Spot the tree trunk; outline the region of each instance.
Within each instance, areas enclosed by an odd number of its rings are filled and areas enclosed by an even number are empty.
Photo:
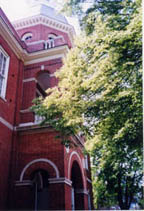
[[[122,194],[121,181],[121,176],[122,175],[118,174],[118,200],[120,208],[123,210],[124,206],[122,198]]]
[[[118,174],[118,199],[119,205],[122,210],[129,210],[131,204],[133,199],[133,192],[129,191],[128,186],[128,185],[130,182],[128,177],[126,177],[126,181],[125,194],[124,193],[122,189],[121,182],[122,182],[121,179],[121,174]],[[133,181],[131,181],[131,185],[133,185]]]

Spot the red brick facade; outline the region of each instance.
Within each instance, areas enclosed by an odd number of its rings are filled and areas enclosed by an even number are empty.
[[[48,87],[52,87],[57,85],[58,79],[54,76],[54,72],[62,66],[62,59],[73,44],[73,27],[65,23],[39,16],[34,17],[14,23],[14,28],[5,15],[0,9],[0,46],[1,52],[5,51],[9,59],[8,73],[5,98],[0,95],[0,170],[1,174],[0,179],[0,210],[92,210],[92,192],[89,157],[87,160],[83,153],[84,145],[84,138],[80,136],[71,137],[71,141],[75,143],[76,147],[68,148],[61,144],[61,140],[56,139],[57,133],[48,125],[40,126],[37,117],[29,109],[32,104],[32,100],[37,97],[37,94],[43,94]],[[31,33],[33,38],[23,41],[21,39],[25,33]],[[48,34],[55,35],[54,41],[48,40]],[[55,42],[53,43],[49,45],[49,42]]]

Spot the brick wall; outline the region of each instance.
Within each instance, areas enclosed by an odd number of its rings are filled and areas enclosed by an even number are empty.
[[[48,34],[52,34],[51,33],[56,35],[57,36],[63,36],[64,40],[64,42],[68,44],[69,47],[71,47],[71,43],[68,37],[68,34],[59,30],[57,30],[53,28],[46,26],[45,26],[41,24],[37,24],[39,25],[32,26],[25,28],[17,30],[17,32],[21,38],[25,33],[30,32],[33,34],[33,35],[31,40],[26,41],[26,43],[29,43],[41,40],[47,40],[48,38]],[[42,32],[43,33],[38,33],[38,32]],[[36,50],[34,47],[33,50]],[[29,47],[28,48],[29,50]]]
[[[18,87],[20,81],[18,81],[23,70],[23,65],[21,61],[17,58],[15,54],[4,39],[0,36],[0,43],[3,49],[6,51],[10,58],[9,68],[8,71],[8,75],[6,91],[6,95],[5,99],[0,98],[0,119],[1,117],[0,126],[0,175],[1,173],[0,180],[0,209],[4,209],[6,206],[9,181],[9,177],[8,177],[10,169],[11,154],[12,148],[12,143],[13,139],[12,138],[13,132],[12,130],[16,122],[16,118],[19,119],[19,112],[15,113],[17,107],[18,110],[17,104],[20,104],[20,100],[18,100],[20,90],[22,89]]]
[[[9,129],[4,125],[0,123],[0,210],[4,210],[4,209],[6,205],[7,194],[8,188],[9,176],[8,178],[9,171],[10,159],[11,151],[12,141],[11,143],[12,135],[12,131]]]
[[[25,82],[23,82],[23,88],[22,101],[21,110],[25,110],[30,108],[32,105],[32,100],[35,99],[36,95],[36,81],[38,74],[44,72],[48,72],[50,76],[49,81],[50,87],[53,87],[57,85],[58,83],[58,79],[53,75],[55,71],[59,69],[62,65],[62,61],[60,57],[59,59],[55,59],[48,61],[38,63],[25,66],[24,69],[24,78]],[[28,111],[28,112],[21,113],[21,123],[33,122],[34,120],[34,115],[33,113]],[[41,70],[41,66],[43,65],[44,66],[44,70]],[[27,80],[31,79],[30,80],[30,81]]]
[[[58,133],[47,126],[40,127],[39,125],[23,127],[19,127],[20,123],[34,122],[34,115],[32,112],[26,111],[32,105],[32,101],[36,96],[36,81],[38,74],[46,70],[50,76],[50,87],[55,87],[58,83],[58,79],[52,74],[62,66],[62,59],[58,58],[43,62],[38,62],[34,64],[24,66],[24,62],[18,59],[14,52],[8,45],[6,41],[0,35],[0,43],[10,57],[10,61],[6,94],[6,99],[4,100],[0,97],[0,117],[6,121],[5,125],[0,122],[0,170],[1,174],[0,185],[1,190],[0,195],[0,209],[5,209],[6,205],[10,209],[34,209],[34,201],[33,184],[31,184],[31,175],[37,170],[41,169],[47,171],[50,179],[55,179],[54,183],[49,180],[49,210],[58,210],[71,210],[71,191],[74,183],[78,185],[76,188],[81,190],[75,190],[76,204],[77,208],[81,208],[88,209],[88,197],[86,191],[89,190],[91,195],[91,184],[87,182],[87,178],[90,179],[90,175],[89,170],[86,170],[83,165],[83,161],[84,157],[82,144],[78,143],[76,147],[70,148],[69,153],[61,143],[61,140],[56,139],[55,137]],[[70,48],[71,44],[67,33],[42,25],[37,25],[19,30],[18,33],[21,37],[26,32],[33,32],[33,39],[27,42],[42,40],[47,40],[49,32],[63,37]],[[78,177],[74,179],[72,175],[72,170],[74,163],[77,163],[77,170],[73,172]],[[36,45],[32,50],[39,50]],[[81,193],[77,193],[76,191],[82,191]],[[13,125],[15,130],[12,131]],[[42,70],[42,65],[45,68]],[[13,34],[17,37],[16,33]],[[61,181],[58,180],[60,177]]]
[[[0,41],[2,48],[6,51],[10,58],[9,68],[8,75],[7,85],[6,92],[6,96],[4,101],[0,96],[0,116],[10,123],[10,124],[14,125],[14,113],[16,106],[16,100],[18,101],[17,97],[18,87],[18,81],[21,73],[22,76],[22,68],[21,62],[10,48],[5,40],[0,36]]]

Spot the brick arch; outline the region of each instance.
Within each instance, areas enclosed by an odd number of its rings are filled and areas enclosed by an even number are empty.
[[[28,32],[24,32],[21,36],[21,38],[24,42],[26,40],[24,39],[28,36],[34,37],[33,36],[33,35],[32,31],[26,31]]]
[[[85,189],[86,187],[86,180],[84,175],[84,171],[82,165],[82,161],[79,155],[76,151],[73,151],[70,155],[68,165],[68,179],[72,180],[71,179],[71,176],[72,166],[75,161],[77,162],[81,171],[83,181],[83,185]]]
[[[50,71],[44,68],[43,72],[42,70],[40,70],[36,71],[35,75],[33,76],[37,79],[38,76],[44,73],[46,73],[50,74]]]
[[[30,173],[35,170],[39,168],[44,168],[42,169],[48,170],[48,165],[52,167],[51,168],[53,171],[50,176],[52,175],[52,177],[59,178],[60,176],[59,171],[57,167],[53,162],[49,160],[44,158],[39,158],[41,159],[37,159],[33,160],[26,165],[23,169],[20,175],[20,180],[22,183],[25,174],[27,170],[28,171],[29,170],[30,172],[28,173]],[[43,163],[45,165],[39,165]]]
[[[48,37],[53,36],[53,38],[57,37],[58,35],[56,33],[50,32],[48,33]]]
[[[73,187],[74,187],[78,188],[83,189],[84,185],[83,177],[82,176],[82,172],[80,168],[79,164],[75,159],[72,163],[71,172],[71,179]]]

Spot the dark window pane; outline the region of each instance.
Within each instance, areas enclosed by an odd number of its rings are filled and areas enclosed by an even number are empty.
[[[6,57],[3,58],[3,63],[2,74],[5,75],[6,62]]]
[[[4,54],[0,53],[0,72],[2,72],[2,67],[3,59],[3,55]]]
[[[0,96],[2,92],[3,79],[3,78],[0,74]]]

